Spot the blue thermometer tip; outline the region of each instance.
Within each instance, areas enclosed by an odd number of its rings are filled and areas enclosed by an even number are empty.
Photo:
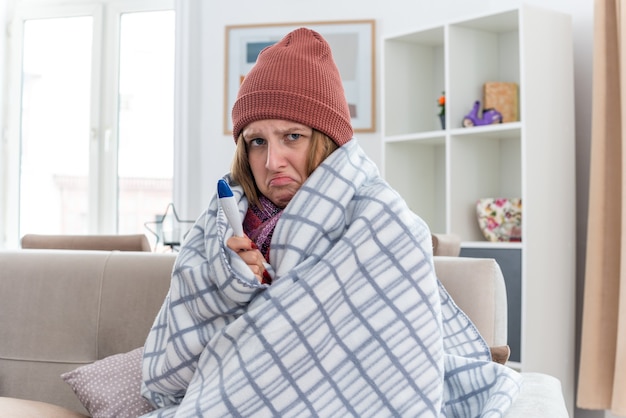
[[[225,180],[221,179],[218,182],[218,194],[219,198],[232,197],[233,197],[233,193],[231,189]]]

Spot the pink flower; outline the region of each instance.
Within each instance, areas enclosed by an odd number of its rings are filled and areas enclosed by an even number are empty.
[[[490,230],[492,230],[498,227],[499,225],[499,224],[493,217],[489,217],[487,221],[487,228]]]
[[[501,199],[497,199],[495,200],[495,204],[499,207],[500,207],[504,206],[507,202],[508,199],[502,198]]]

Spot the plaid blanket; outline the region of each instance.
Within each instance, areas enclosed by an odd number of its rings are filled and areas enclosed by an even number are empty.
[[[276,416],[282,417],[307,416],[341,417],[398,416],[440,417],[502,416],[518,393],[520,381],[517,373],[491,361],[488,347],[464,313],[459,310],[435,277],[430,232],[424,221],[410,211],[403,200],[381,177],[376,167],[354,139],[327,158],[307,180],[283,212],[274,232],[271,249],[274,283],[270,286],[259,284],[243,261],[224,244],[232,232],[215,197],[191,230],[176,260],[169,292],[145,344],[142,393],[159,408],[148,416]],[[240,188],[234,187],[242,216],[248,206]]]

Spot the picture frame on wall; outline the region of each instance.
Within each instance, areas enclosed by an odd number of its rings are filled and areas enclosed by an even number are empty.
[[[352,124],[355,132],[375,132],[375,20],[356,20],[349,21],[304,22],[240,25],[230,25],[225,27],[225,73],[224,114],[224,134],[232,134],[232,123],[231,112],[241,83],[254,64],[262,49],[280,41],[286,34],[300,27],[306,27],[318,32],[326,39],[330,46],[341,76],[352,119]]]

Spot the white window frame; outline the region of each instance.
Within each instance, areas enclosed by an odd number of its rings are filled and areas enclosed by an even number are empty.
[[[17,0],[14,17],[10,23],[7,80],[7,87],[6,126],[3,145],[0,149],[0,160],[4,168],[0,174],[0,194],[3,198],[0,223],[0,248],[14,248],[19,246],[20,176],[21,103],[22,43],[25,22],[30,19],[81,16],[93,16],[92,67],[91,82],[89,169],[89,215],[88,228],[90,234],[113,234],[117,232],[118,183],[117,160],[119,70],[120,18],[123,13],[165,10],[175,10],[175,0],[78,0],[71,4],[66,1],[45,0]]]

